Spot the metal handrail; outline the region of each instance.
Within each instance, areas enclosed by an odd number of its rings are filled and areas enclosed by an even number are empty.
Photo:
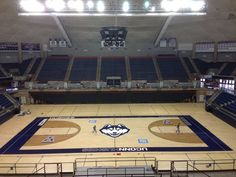
[[[197,168],[190,164],[187,164],[198,172],[203,174],[208,177],[212,177],[211,176],[202,171],[201,171]]]
[[[41,168],[36,170],[33,174],[30,174],[26,177],[31,177],[29,176],[34,175],[38,173],[38,171],[42,170],[43,168],[44,170],[44,166],[42,167]]]
[[[212,170],[221,171],[229,170],[234,171],[236,170],[236,159],[219,159],[217,160],[171,160],[173,161],[167,160],[156,160],[155,162],[155,166],[158,172],[165,171],[170,171],[170,169],[165,170],[161,168],[161,163],[171,163],[172,161],[177,162],[184,162],[190,164],[189,166],[191,167],[191,165],[195,168],[190,168],[187,170],[190,172],[194,171],[197,166],[212,164],[211,169],[199,169],[199,171],[208,171]],[[45,165],[43,164],[49,164],[47,163],[0,163],[0,174],[24,174],[33,174],[32,169],[35,169],[39,171],[41,171],[36,168],[42,168],[40,167]],[[71,173],[75,171],[76,170],[76,166],[75,161],[73,162],[61,162],[62,166],[69,164],[71,165],[71,169],[67,169],[62,171],[72,172]],[[125,161],[125,158],[116,158],[118,160],[124,159],[123,160],[122,162],[129,162],[132,158],[127,157]],[[227,165],[218,169],[214,168],[218,165]],[[148,157],[146,157],[146,162],[148,162]],[[104,159],[105,158],[100,158],[95,160],[97,160]],[[91,158],[87,158],[91,160],[93,159]],[[141,158],[135,160],[141,160]],[[20,170],[24,168],[24,171]],[[56,161],[55,163],[51,163],[53,164],[57,163]],[[83,158],[79,158],[80,160]],[[38,173],[36,174],[40,174],[42,173]],[[116,159],[112,157],[111,157],[111,158]],[[132,166],[132,164],[129,165]],[[29,169],[28,171],[26,170]]]

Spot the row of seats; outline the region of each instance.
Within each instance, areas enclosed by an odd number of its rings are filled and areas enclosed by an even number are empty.
[[[121,77],[122,82],[123,81],[127,80],[127,76],[125,64],[125,59],[123,58],[119,58],[120,57],[116,58],[104,58],[102,59],[101,68],[101,79],[102,81],[106,81],[107,76],[110,76]]]
[[[228,93],[223,92],[217,96],[217,98],[212,102],[227,110],[230,112],[234,113],[235,115],[236,113],[236,96],[233,95]]]
[[[25,72],[27,68],[31,61],[31,59],[26,59],[28,60],[25,60],[21,63],[6,63],[2,64],[2,65],[6,71],[6,72],[11,73],[12,70],[14,70],[14,75],[23,75]]]
[[[63,81],[65,77],[70,60],[70,56],[51,56],[46,59],[37,78],[38,82],[57,81]],[[187,82],[189,78],[185,69],[180,59],[175,56],[160,56],[155,59],[161,75],[163,80],[178,80],[181,82]],[[96,79],[98,62],[97,57],[78,57],[74,59],[69,78],[69,81],[73,82],[88,81],[95,81]],[[150,57],[131,57],[129,58],[131,78],[133,80],[146,80],[149,82],[155,82],[159,80],[153,59]],[[121,81],[127,80],[127,74],[125,58],[123,57],[103,57],[101,61],[101,72],[100,81],[106,81],[107,76],[116,76],[121,77]],[[196,66],[199,70],[201,74],[207,74],[208,69],[213,68],[219,70],[224,63],[208,63],[198,59],[193,59],[192,61]],[[29,65],[31,60],[30,60],[25,60],[20,64],[11,63],[2,65],[8,73],[12,69],[17,68],[22,76]],[[228,63],[225,68],[221,71],[220,75],[229,75],[233,72],[236,67],[236,63]],[[192,73],[197,73],[191,62],[189,58],[183,58],[183,60],[186,64],[191,74]],[[37,70],[38,66],[40,65],[41,59],[37,58],[29,73],[30,74],[34,74]]]
[[[146,58],[130,58],[129,63],[130,61],[130,65],[131,75],[132,80],[147,80],[149,82],[154,82],[158,80],[154,65],[152,59],[153,58],[148,57]]]
[[[25,60],[21,63],[6,63],[2,64],[3,68],[7,71],[5,72],[15,75],[24,75],[32,60],[32,58],[30,58]],[[36,71],[40,63],[41,59],[42,58],[36,58],[35,62],[32,67],[30,71],[29,70],[29,74],[35,74]],[[0,70],[0,77],[4,77],[4,75]],[[13,70],[13,74],[12,72]]]
[[[198,70],[199,70],[200,74],[204,75],[208,74],[209,69],[214,69],[218,71],[224,65],[222,64],[226,64],[226,67],[218,74],[221,75],[226,76],[230,76],[232,74],[236,67],[236,63],[234,62],[215,62],[217,63],[210,62],[206,62],[202,60],[198,59],[192,59],[185,57],[183,59],[185,62],[191,74],[192,73],[197,73],[197,72],[190,61],[191,59],[193,63],[194,63]]]
[[[219,62],[215,63],[211,62],[207,63],[209,62],[205,62],[199,59],[195,59],[193,60],[195,64],[199,70],[201,74],[207,74],[207,71],[210,69],[215,69],[219,70],[220,68],[223,64],[224,63]]]
[[[73,64],[70,75],[69,80],[73,82],[79,82],[83,80],[88,81],[96,80],[97,66],[97,59],[96,57],[86,58],[81,57],[79,58],[75,58]]]
[[[4,123],[6,121],[10,118],[15,114],[20,112],[20,104],[15,101],[14,103],[7,98],[9,97],[5,95],[7,94],[0,93],[0,124]],[[10,98],[10,95],[9,96]]]
[[[216,116],[223,120],[225,122],[236,128],[236,96],[233,95],[228,93],[219,91],[220,93],[216,98],[212,98],[215,99],[211,102],[207,101],[205,106],[206,110],[206,111],[211,112]]]
[[[0,111],[4,110],[3,109],[11,107],[13,104],[9,99],[2,94],[0,94]]]
[[[230,76],[235,69],[236,67],[236,63],[227,63],[227,66],[221,71],[220,75]]]
[[[41,82],[54,81],[63,81],[70,61],[68,56],[53,56],[48,58],[47,58],[38,76],[37,80]],[[96,57],[86,58],[80,57],[74,59],[69,78],[69,81],[75,82],[86,81],[91,81],[96,80],[97,69],[98,61]],[[157,75],[157,73],[152,57],[132,57],[129,59],[131,76],[132,80],[146,80],[149,82],[155,82],[160,79]],[[188,80],[187,74],[179,59],[175,57],[170,58],[157,58],[156,61],[159,64],[162,77],[166,80],[178,80],[184,82]],[[121,81],[127,80],[127,74],[125,58],[124,57],[110,58],[102,58],[101,63],[101,72],[100,81],[106,81],[106,77],[113,76],[121,77]]]
[[[2,73],[1,69],[0,71],[0,77],[5,77],[4,73]]]
[[[53,81],[63,81],[66,73],[69,62],[69,57],[67,56],[52,56],[47,58],[43,66],[42,67],[37,79],[42,82]]]
[[[182,64],[180,60],[181,59],[179,59],[175,57],[162,57],[164,58],[159,58],[158,57],[157,62],[161,71],[162,76],[164,80],[178,80],[182,82],[186,82],[188,81],[188,77],[187,73]]]

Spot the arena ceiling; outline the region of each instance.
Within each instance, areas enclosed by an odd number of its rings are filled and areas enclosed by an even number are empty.
[[[78,16],[74,17],[59,17],[73,45],[70,52],[88,53],[87,55],[96,55],[101,51],[100,42],[101,37],[99,32],[101,27],[114,25],[123,26],[128,28],[127,41],[127,49],[119,52],[133,54],[138,51],[144,51],[144,53],[155,51],[154,43],[161,29],[167,18],[166,16],[140,17],[106,17],[102,16],[98,17],[93,17]],[[184,46],[199,41],[219,41],[236,40],[236,0],[208,0],[208,8],[207,15],[203,16],[175,16],[171,21],[163,37],[173,37],[177,38],[178,44],[182,44]],[[62,38],[62,34],[59,29],[53,18],[49,16],[39,17],[17,16],[17,0],[0,0],[0,20],[1,24],[0,29],[0,41],[39,42],[47,45],[49,38]],[[111,51],[102,51],[108,53]]]

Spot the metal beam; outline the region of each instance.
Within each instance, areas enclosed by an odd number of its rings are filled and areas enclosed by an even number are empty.
[[[163,26],[162,27],[162,28],[157,37],[154,43],[154,46],[157,47],[161,39],[166,31],[167,28],[171,21],[173,17],[174,16],[168,16]]]
[[[56,23],[59,29],[67,43],[68,47],[72,47],[72,43],[63,25],[61,21],[58,16],[54,16],[56,15],[52,16]]]

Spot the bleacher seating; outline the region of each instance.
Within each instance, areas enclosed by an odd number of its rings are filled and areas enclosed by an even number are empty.
[[[5,63],[3,64],[2,65],[4,69],[5,69],[7,73],[10,73],[14,75],[20,75],[19,66],[21,66],[17,63]],[[12,72],[13,71],[15,72]]]
[[[223,93],[220,94],[214,101],[214,103],[218,105],[235,114],[236,114],[236,96],[232,95],[228,93],[223,92]]]
[[[15,70],[14,71],[13,75],[22,75],[26,72],[25,71],[30,63],[31,59],[27,59],[25,60],[21,63],[5,63],[1,65],[5,68],[4,69],[9,73],[12,73],[11,70]]]
[[[8,108],[14,104],[9,100],[2,94],[0,94],[0,111],[1,111],[6,108]]]
[[[231,125],[236,128],[236,96],[233,95],[225,92],[221,92],[212,102],[211,104],[207,105],[206,104],[206,109],[209,110],[214,114],[223,120]]]
[[[220,75],[229,76],[230,76],[236,67],[236,63],[227,63],[226,67],[221,71]]]
[[[0,77],[5,77],[5,76],[0,69]]]
[[[16,102],[18,101],[9,101],[11,100],[10,98],[10,94],[8,97],[7,94],[1,93],[0,94],[0,124],[4,123],[6,121],[10,118],[15,114],[20,112],[20,107],[19,103]],[[14,100],[13,97],[12,100]]]
[[[179,58],[173,57],[175,56],[171,56],[169,57],[161,57],[157,58],[157,61],[160,69],[161,75],[162,73],[163,80],[177,80],[181,82],[186,82],[188,81],[188,77],[186,72]]]
[[[132,80],[147,80],[147,82],[156,82],[158,80],[156,72],[152,58],[148,57],[130,57],[130,64],[131,76]]]
[[[24,75],[25,72],[32,59],[26,59],[28,60],[24,60],[20,65],[19,63],[19,70],[21,75]]]
[[[216,70],[220,69],[220,67],[224,64],[221,62],[214,63],[212,62],[208,62],[210,63],[201,60],[199,59],[193,59],[194,62],[199,70],[201,74],[206,75],[204,74],[209,74],[206,72],[210,69],[218,69]]]
[[[158,68],[160,69],[160,73],[164,80],[177,80],[181,82],[187,82],[189,78],[185,69],[180,59],[173,55],[174,56],[158,56],[156,60],[157,64],[157,68],[155,68],[155,63],[153,63],[152,57],[129,57],[131,80],[136,81],[145,80],[150,83],[151,82],[155,82],[160,79],[157,75],[159,71]],[[55,81],[63,81],[65,77],[68,67],[70,61],[68,56],[52,56],[47,58],[36,80],[40,82]],[[76,57],[74,60],[69,77],[69,81],[75,82],[86,81],[96,81],[97,67],[97,57]],[[106,77],[112,76],[116,76],[121,77],[121,81],[127,80],[126,65],[124,57],[103,57],[101,61],[101,70],[100,81],[106,81]],[[5,63],[1,64],[7,73],[13,72],[13,75],[23,75],[30,64],[32,60],[30,59],[25,59],[21,64],[17,63]],[[223,66],[224,62],[206,62],[202,60],[198,59],[192,59],[201,74],[208,74],[209,69],[216,69],[211,71],[213,72],[218,70]],[[223,75],[228,76],[232,75],[236,67],[236,62],[228,62],[226,66],[218,75]],[[187,66],[191,75],[197,72],[194,67],[190,61],[190,58],[184,57],[183,59]],[[41,61],[41,58],[37,58],[30,71],[26,71],[30,74],[35,74]],[[0,77],[4,77],[4,75],[0,70]]]
[[[64,80],[67,69],[69,62],[69,56],[51,56],[47,58],[43,66],[42,67],[40,72],[37,78],[37,79],[39,82],[56,81],[62,81]]]
[[[101,69],[101,79],[102,81],[106,81],[106,77],[112,76],[121,77],[121,81],[127,80],[127,77],[125,63],[125,58],[102,58]]]
[[[78,58],[75,58],[74,61],[71,71],[71,72],[70,76],[69,81],[75,82],[86,81],[94,81],[96,80],[97,64],[97,58],[95,57],[88,58],[86,57],[82,57]]]

